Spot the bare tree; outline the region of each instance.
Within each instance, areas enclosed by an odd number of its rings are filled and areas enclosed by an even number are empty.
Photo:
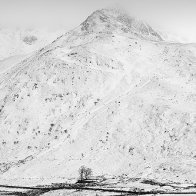
[[[81,166],[79,169],[79,180],[82,181],[90,179],[92,175],[92,169],[88,168],[84,166]]]

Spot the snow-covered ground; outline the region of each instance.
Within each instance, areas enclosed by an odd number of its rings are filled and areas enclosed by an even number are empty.
[[[12,56],[24,55],[32,52],[41,48],[50,43],[54,40],[59,36],[64,33],[65,30],[62,28],[52,29],[42,28],[42,29],[37,27],[35,28],[20,27],[0,26],[0,60],[2,60],[8,58]]]
[[[92,168],[94,176],[107,175],[119,177],[146,179],[152,179],[160,182],[180,184],[192,184],[196,183],[196,73],[196,45],[190,44],[166,43],[149,25],[113,10],[104,10],[95,11],[86,21],[76,28],[60,37],[42,49],[34,53],[2,75],[0,79],[0,144],[1,170],[0,183],[13,184],[45,184],[72,178],[77,180],[79,167],[83,165]]]

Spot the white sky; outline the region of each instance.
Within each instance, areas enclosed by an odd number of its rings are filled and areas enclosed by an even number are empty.
[[[153,24],[157,28],[161,30],[168,31],[175,36],[174,38],[180,41],[185,42],[196,42],[196,0],[0,0],[0,24],[15,25],[19,26],[25,24],[30,26],[34,24],[42,26],[46,26],[63,25],[66,29],[70,29],[75,27],[85,20],[87,16],[97,9],[103,8],[115,5],[123,8],[127,10],[129,14],[135,16],[143,18]]]

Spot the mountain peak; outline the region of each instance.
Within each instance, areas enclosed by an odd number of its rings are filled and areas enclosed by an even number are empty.
[[[81,29],[89,33],[92,32],[105,32],[109,33],[110,32],[129,33],[145,38],[153,40],[160,41],[162,40],[161,36],[146,23],[140,20],[130,16],[124,11],[119,9],[115,9],[111,8],[113,9],[104,9],[98,10],[92,13],[81,25]]]

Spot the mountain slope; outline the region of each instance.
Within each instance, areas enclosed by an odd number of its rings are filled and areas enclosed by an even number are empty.
[[[58,37],[58,36],[62,34],[63,30],[62,29],[54,30],[43,29],[39,29],[33,28],[35,29],[25,28],[12,28],[4,26],[0,26],[0,44],[1,42],[0,49],[0,60],[2,60],[7,58],[11,56],[24,55],[32,52],[41,48],[47,44],[48,44]],[[1,63],[0,66],[1,68]]]
[[[164,42],[160,36],[146,24],[116,11],[103,9],[95,12],[83,23],[75,29],[60,37],[52,43],[14,67],[0,79],[0,139],[1,179],[26,178],[54,179],[54,177],[77,177],[78,168],[83,164],[93,169],[94,175],[120,175],[125,174],[130,177],[148,178],[178,182],[195,182],[196,135],[196,87],[196,62],[196,45],[171,44]]]

